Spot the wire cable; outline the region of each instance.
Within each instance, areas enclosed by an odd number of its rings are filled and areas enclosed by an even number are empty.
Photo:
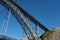
[[[9,21],[10,15],[11,14],[9,10],[9,13],[6,17],[3,23],[0,34],[4,34],[3,33],[5,34],[7,30]]]

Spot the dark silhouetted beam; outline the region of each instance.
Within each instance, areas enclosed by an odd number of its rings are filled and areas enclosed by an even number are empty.
[[[14,1],[8,0],[10,1],[16,6],[20,9],[20,10],[25,16],[26,17],[30,19],[31,21],[37,25],[40,25],[38,26],[46,32],[50,30],[48,29],[38,21],[28,13],[22,8],[20,7],[22,6],[17,5]],[[0,0],[1,3],[8,9],[10,9],[10,7],[5,4],[5,6],[2,0]],[[12,8],[12,10],[13,10],[13,9]]]

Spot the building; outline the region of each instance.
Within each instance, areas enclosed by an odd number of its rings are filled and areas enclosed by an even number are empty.
[[[60,28],[56,28],[54,27],[52,31],[53,31],[49,36],[44,38],[44,40],[60,40]]]

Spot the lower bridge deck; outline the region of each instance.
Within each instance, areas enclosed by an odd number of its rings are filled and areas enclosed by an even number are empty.
[[[1,35],[0,36],[0,40],[18,40],[10,37],[9,37]]]

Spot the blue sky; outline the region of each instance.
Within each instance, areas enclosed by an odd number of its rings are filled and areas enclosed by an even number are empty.
[[[25,10],[35,18],[44,25],[50,30],[52,30],[52,28],[54,25],[58,27],[60,26],[60,0],[14,0],[15,2]],[[25,36],[25,34],[23,30],[17,21],[12,14],[10,17],[8,28],[7,31],[5,35],[10,37],[17,38],[21,38]],[[1,28],[1,27],[5,18],[5,16],[8,12],[8,11],[4,6],[0,5],[0,30]],[[42,33],[43,30],[38,31],[42,34],[43,32]],[[3,9],[4,11],[1,13],[1,12]]]

